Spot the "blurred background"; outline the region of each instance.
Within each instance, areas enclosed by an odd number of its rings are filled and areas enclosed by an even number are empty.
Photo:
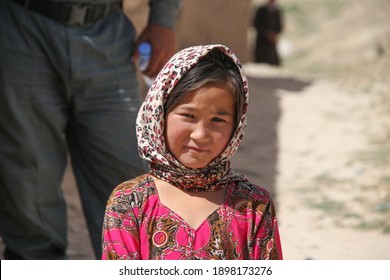
[[[249,78],[250,98],[248,129],[244,142],[232,163],[234,169],[246,175],[251,181],[268,189],[273,196],[276,205],[285,259],[390,259],[390,36],[390,0],[277,0],[283,13],[284,28],[278,39],[277,48],[283,64],[276,66],[254,62],[256,31],[252,25],[257,7],[266,2],[258,0],[183,0],[181,11],[177,21],[177,48],[181,49],[191,45],[219,43],[229,46],[240,59]],[[72,172],[69,167],[64,179],[63,188],[67,198],[69,212],[69,255],[71,259],[94,259],[80,206]],[[126,11],[140,32],[146,23],[148,9],[146,0],[125,0]]]

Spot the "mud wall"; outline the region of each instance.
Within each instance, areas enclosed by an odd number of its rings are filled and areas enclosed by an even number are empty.
[[[251,0],[183,0],[179,15],[177,19],[176,34],[177,32],[177,48],[181,49],[188,46],[201,44],[218,43],[224,44],[232,49],[234,53],[238,56],[243,63],[250,60],[250,56],[248,48],[248,31],[250,22],[251,10]],[[134,23],[139,33],[147,23],[148,8],[146,0],[125,0],[125,11]]]

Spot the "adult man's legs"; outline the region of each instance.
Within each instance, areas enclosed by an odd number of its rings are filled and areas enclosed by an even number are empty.
[[[66,207],[61,188],[61,182],[66,162],[66,147],[63,133],[67,119],[66,98],[59,91],[61,82],[55,74],[54,67],[55,63],[62,64],[60,60],[54,61],[48,57],[55,57],[54,46],[50,46],[45,42],[57,42],[55,33],[53,29],[45,24],[40,16],[29,12],[19,5],[6,1],[1,1],[0,6],[0,192],[0,233],[7,247],[5,257],[10,258],[35,259],[64,259],[67,242]]]
[[[102,226],[106,202],[111,192],[115,186],[124,181],[146,172],[145,163],[140,160],[138,153],[135,132],[135,121],[140,103],[138,83],[134,66],[131,62],[131,55],[135,41],[135,31],[133,26],[120,11],[109,16],[93,26],[68,30],[70,51],[74,79],[72,83],[72,114],[67,131],[68,142],[75,174],[94,250],[97,258],[101,258],[101,242]]]

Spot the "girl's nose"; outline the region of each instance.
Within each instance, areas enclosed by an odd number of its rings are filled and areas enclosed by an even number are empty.
[[[202,122],[195,124],[191,134],[191,138],[197,141],[199,141],[204,142],[208,140],[209,135],[207,125]]]

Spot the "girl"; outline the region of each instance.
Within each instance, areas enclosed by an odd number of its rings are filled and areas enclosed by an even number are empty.
[[[137,135],[140,155],[150,162],[150,173],[123,183],[116,187],[108,200],[103,228],[103,259],[256,259],[282,259],[282,254],[274,206],[269,194],[266,190],[250,183],[244,176],[234,173],[230,168],[230,159],[237,149],[242,140],[246,126],[248,102],[248,90],[247,79],[237,58],[228,48],[222,45],[208,45],[187,48],[174,55],[161,71],[150,89],[137,117]]]

